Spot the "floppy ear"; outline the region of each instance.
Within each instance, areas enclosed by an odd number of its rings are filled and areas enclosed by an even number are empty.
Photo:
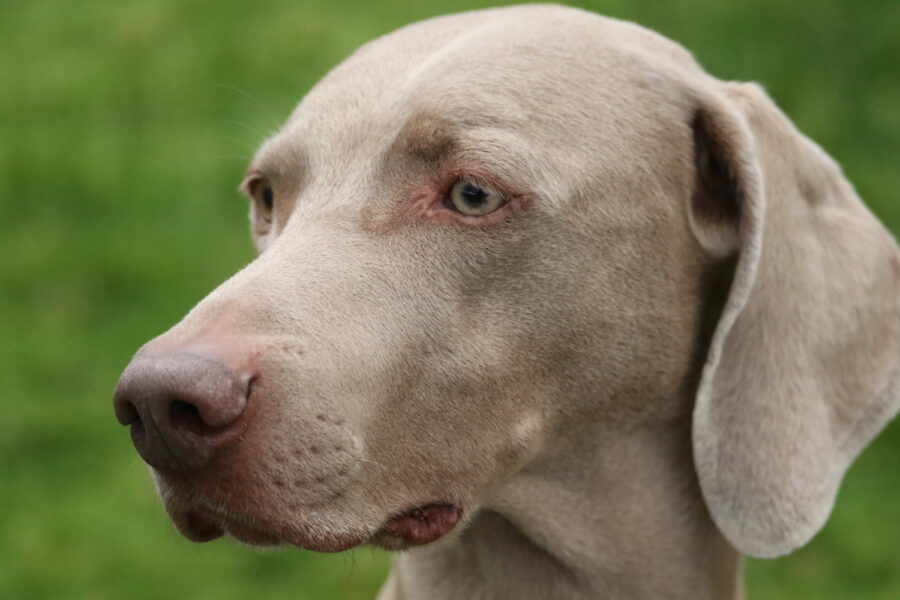
[[[737,255],[734,279],[710,345],[697,396],[693,421],[694,458],[702,491],[714,521],[733,546],[747,555],[774,557],[803,545],[822,527],[831,510],[841,478],[854,458],[900,408],[900,258],[895,240],[861,202],[839,168],[816,144],[803,137],[757,85],[716,83],[716,90],[706,90],[693,119],[698,184],[689,208],[690,224],[700,244],[715,256]]]

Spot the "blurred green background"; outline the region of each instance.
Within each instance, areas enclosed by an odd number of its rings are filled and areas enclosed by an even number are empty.
[[[228,541],[195,546],[175,534],[152,492],[149,476],[111,412],[111,393],[117,376],[139,344],[169,327],[212,288],[252,258],[242,198],[234,191],[253,150],[286,116],[314,82],[361,43],[404,24],[433,15],[483,6],[471,1],[406,2],[170,0],[3,0],[0,4],[0,426],[0,598],[108,599],[371,598],[384,576],[390,557],[368,549],[334,556],[298,551],[261,552]],[[895,0],[674,2],[670,0],[600,0],[579,5],[654,28],[688,47],[711,72],[723,78],[761,81],[800,128],[836,156],[862,195],[895,233],[900,229],[900,71],[900,4]],[[864,454],[847,478],[828,526],[810,545],[784,560],[748,562],[749,599],[900,599],[900,425],[897,421]]]

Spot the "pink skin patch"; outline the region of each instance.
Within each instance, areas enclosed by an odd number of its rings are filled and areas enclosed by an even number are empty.
[[[390,536],[401,538],[410,545],[426,544],[435,541],[450,531],[460,519],[461,508],[447,504],[428,504],[391,517],[384,525],[381,532]]]

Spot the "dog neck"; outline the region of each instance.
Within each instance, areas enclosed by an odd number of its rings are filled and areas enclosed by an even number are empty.
[[[531,598],[579,598],[627,600],[662,598],[701,600],[740,600],[743,596],[740,578],[740,557],[719,534],[705,507],[692,464],[689,417],[602,435],[588,430],[568,436],[566,445],[511,477],[459,535],[397,556],[395,568],[379,598],[383,600]]]

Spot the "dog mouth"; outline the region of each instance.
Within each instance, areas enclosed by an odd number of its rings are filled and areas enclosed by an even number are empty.
[[[244,543],[256,546],[273,546],[288,544],[309,550],[324,552],[337,552],[347,550],[366,543],[389,550],[398,550],[434,542],[449,533],[461,519],[463,509],[451,503],[436,502],[421,505],[390,516],[373,533],[349,532],[341,534],[315,535],[301,527],[274,526],[251,523],[245,520],[223,515],[208,509],[196,507],[181,511],[172,511],[170,515],[178,530],[189,540],[200,543],[216,540],[227,534]]]

